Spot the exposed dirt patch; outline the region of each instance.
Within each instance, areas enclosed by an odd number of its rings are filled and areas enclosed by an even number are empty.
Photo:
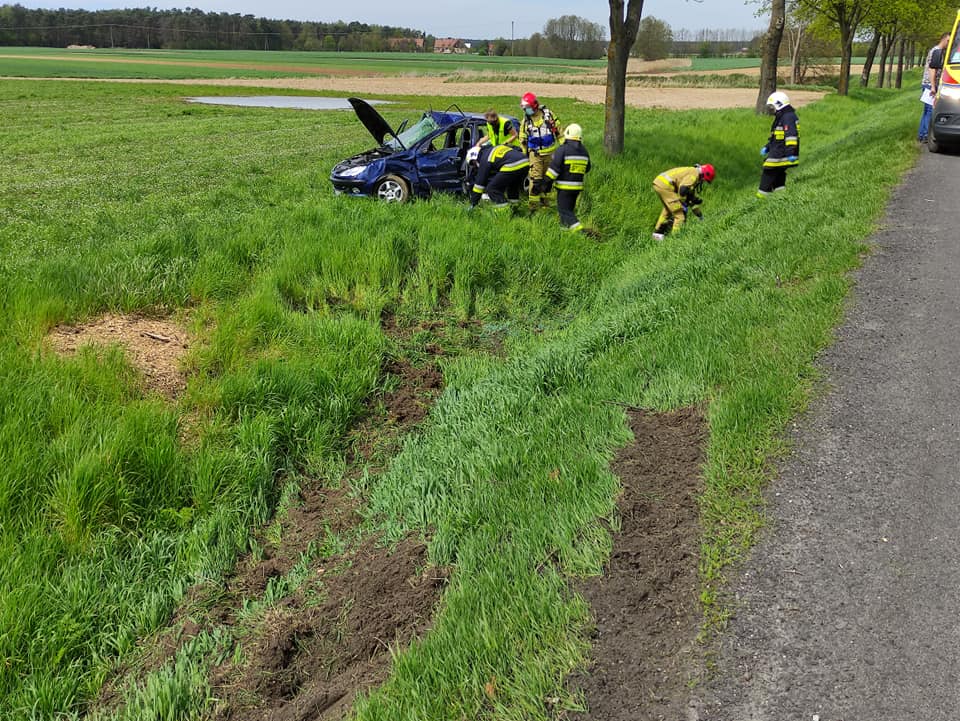
[[[432,613],[447,578],[447,572],[425,566],[425,545],[407,539],[392,552],[377,547],[376,538],[368,538],[352,553],[340,561],[351,564],[343,572],[325,579],[320,602],[309,596],[309,590],[295,594],[272,611],[246,646],[248,662],[240,667],[224,666],[214,671],[214,692],[221,700],[213,716],[220,721],[302,721],[343,717],[357,693],[368,691],[385,679],[390,667],[390,648],[403,647],[428,628]],[[323,567],[316,571],[323,578]]]
[[[384,394],[383,403],[389,421],[404,426],[417,424],[425,418],[433,401],[442,389],[443,383],[442,372],[433,362],[421,367],[416,367],[405,361],[391,360],[385,365],[385,371],[398,379],[399,384],[395,389]]]
[[[54,349],[60,354],[71,355],[86,346],[102,347],[121,346],[132,365],[143,374],[146,387],[173,399],[186,388],[186,377],[180,365],[189,347],[189,337],[184,329],[171,320],[136,316],[107,314],[93,320],[79,325],[58,325],[51,330],[47,337]]]
[[[437,94],[437,77],[397,77],[281,78],[245,79],[191,79],[169,80],[147,79],[29,78],[3,77],[4,80],[102,82],[278,88],[373,96],[431,96]],[[756,88],[698,88],[692,87],[670,88],[628,86],[626,90],[626,105],[637,108],[659,108],[674,110],[753,107],[756,101]],[[544,80],[523,84],[525,89],[547,98],[567,97],[599,105],[605,101],[605,89],[602,83],[584,84],[548,82]],[[516,96],[518,84],[510,82],[443,83],[443,94],[452,97],[467,97]],[[824,98],[824,91],[790,91],[791,102],[797,108]]]
[[[695,643],[700,617],[698,598],[698,552],[701,535],[698,501],[702,488],[701,469],[704,462],[707,427],[700,410],[684,409],[666,414],[632,410],[628,416],[636,440],[618,454],[611,468],[622,480],[623,492],[618,504],[622,527],[614,537],[613,551],[605,575],[580,583],[578,590],[590,604],[596,622],[591,670],[573,679],[572,686],[583,690],[589,711],[578,718],[611,721],[677,721],[687,718],[688,682],[697,675],[698,665]]]

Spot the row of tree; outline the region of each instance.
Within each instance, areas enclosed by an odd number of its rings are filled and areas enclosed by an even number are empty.
[[[317,23],[292,20],[278,20],[239,14],[207,12],[198,9],[164,10],[145,8],[114,10],[30,9],[17,4],[0,5],[0,45],[17,45],[47,47],[62,47],[73,44],[106,47],[203,49],[237,49],[365,51],[432,49],[432,38],[417,30],[352,22]]]
[[[877,84],[901,86],[904,69],[913,66],[944,31],[948,31],[955,9],[953,0],[762,0],[765,10],[770,13],[770,24],[764,40],[760,90],[757,103],[758,111],[762,111],[765,98],[776,86],[779,60],[784,40],[789,51],[792,80],[802,80],[804,62],[812,45],[835,36],[839,43],[841,61],[838,88],[839,94],[847,94],[850,87],[854,43],[859,38],[868,38],[865,63],[860,79],[861,86],[869,86],[875,67],[878,71]]]

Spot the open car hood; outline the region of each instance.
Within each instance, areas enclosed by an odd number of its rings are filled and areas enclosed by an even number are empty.
[[[363,100],[358,98],[347,98],[353,108],[358,118],[381,147],[385,142],[387,136],[396,137],[396,133],[382,116],[370,104]]]

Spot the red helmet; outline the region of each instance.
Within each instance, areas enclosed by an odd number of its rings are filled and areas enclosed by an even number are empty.
[[[709,183],[713,182],[716,176],[716,174],[714,166],[710,164],[704,164],[699,166],[700,171],[700,175],[702,179]]]
[[[537,96],[533,93],[528,92],[523,95],[521,99],[521,108],[531,107],[535,109],[539,106],[538,100]]]

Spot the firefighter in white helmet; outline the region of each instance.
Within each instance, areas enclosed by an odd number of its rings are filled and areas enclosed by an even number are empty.
[[[778,91],[771,94],[767,101],[767,107],[775,114],[768,143],[759,151],[764,159],[759,189],[757,194],[758,198],[764,198],[775,192],[785,190],[787,169],[799,165],[800,148],[799,135],[799,120],[788,96],[783,92]]]
[[[584,178],[591,168],[591,162],[589,154],[582,142],[582,127],[572,122],[564,131],[564,141],[554,153],[546,175],[544,189],[547,193],[555,186],[557,193],[557,207],[561,224],[569,231],[581,231],[584,227],[576,215],[576,206],[579,197],[584,188]]]

